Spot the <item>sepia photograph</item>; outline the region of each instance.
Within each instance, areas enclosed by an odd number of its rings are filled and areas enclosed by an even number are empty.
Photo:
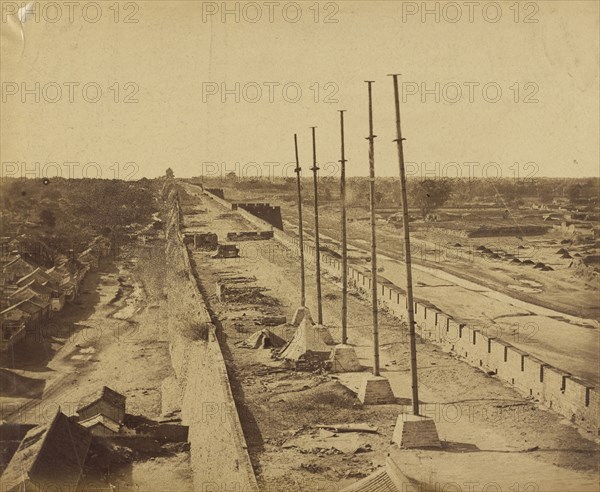
[[[244,1],[157,0],[0,0],[0,492],[597,492],[600,487],[600,3],[596,0],[304,0]]]

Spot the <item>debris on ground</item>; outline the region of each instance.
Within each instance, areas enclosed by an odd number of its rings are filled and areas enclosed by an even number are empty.
[[[378,427],[371,425],[367,423],[353,423],[351,424],[337,424],[321,425],[317,425],[317,428],[331,430],[342,433],[349,432],[357,432],[378,433]]]

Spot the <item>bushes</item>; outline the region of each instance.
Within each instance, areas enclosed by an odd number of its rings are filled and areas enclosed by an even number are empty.
[[[116,234],[120,228],[132,224],[148,224],[156,210],[155,192],[157,187],[154,181],[143,179],[139,181],[129,181],[98,179],[75,179],[53,178],[49,180],[27,179],[14,179],[2,183],[1,192],[5,223],[14,222],[31,223],[25,232],[32,238],[41,241],[61,253],[66,254],[71,248],[78,252],[90,242],[92,238],[100,234]],[[35,226],[41,222],[46,227],[42,229]]]

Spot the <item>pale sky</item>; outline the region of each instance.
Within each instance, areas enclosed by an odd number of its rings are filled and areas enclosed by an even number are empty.
[[[309,126],[317,125],[317,157],[325,175],[336,175],[337,168],[325,164],[340,159],[339,109],[346,109],[346,147],[348,175],[368,175],[367,79],[374,80],[375,163],[377,176],[397,176],[392,80],[386,74],[400,71],[405,93],[401,108],[406,157],[410,174],[514,176],[586,177],[599,175],[599,3],[595,1],[556,1],[522,2],[517,13],[513,1],[500,2],[501,13],[484,1],[473,7],[471,23],[468,2],[297,2],[299,10],[290,2],[227,2],[232,12],[239,8],[238,23],[233,12],[222,18],[223,2],[156,1],[122,3],[118,13],[111,2],[100,2],[102,17],[92,8],[75,7],[69,20],[69,7],[59,0],[62,15],[43,5],[23,23],[24,45],[12,2],[2,2],[2,75],[1,154],[3,175],[40,175],[87,176],[134,178],[159,176],[170,166],[178,177],[220,173],[290,175],[288,163],[294,160],[293,134],[298,132],[301,164],[306,171],[313,164]],[[434,12],[421,18],[423,4]],[[93,102],[98,87],[103,91],[99,101]],[[230,90],[224,103],[221,89]],[[236,83],[239,87],[239,102],[235,102]],[[123,103],[125,96],[137,102]]]

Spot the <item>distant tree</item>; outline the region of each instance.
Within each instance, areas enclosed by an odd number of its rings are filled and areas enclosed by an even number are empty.
[[[546,204],[551,203],[554,197],[555,197],[555,193],[548,187],[546,187],[541,190],[539,194],[539,198],[540,202]]]
[[[574,184],[569,185],[566,191],[567,191],[567,196],[570,201],[576,201],[581,195],[582,190],[582,186],[578,183],[574,183]]]
[[[331,177],[324,177],[319,179],[319,185],[318,183],[320,199],[326,202],[332,201],[334,198],[334,194],[337,194],[337,190],[339,187],[339,182],[337,182]]]
[[[347,203],[352,206],[368,206],[369,200],[369,183],[367,179],[363,178],[350,178],[347,183],[346,196],[347,194]]]
[[[582,184],[581,189],[581,197],[591,198],[594,197],[598,197],[600,189],[594,181],[591,179]]]
[[[444,205],[450,196],[452,189],[449,181],[438,179],[424,179],[412,183],[410,190],[409,204],[419,208],[423,217]]]
[[[54,213],[51,209],[42,209],[39,216],[41,221],[43,225],[50,227],[54,227],[56,224],[56,219]]]
[[[172,169],[171,168],[167,168],[166,173],[166,178],[169,179],[174,179],[174,173]]]
[[[501,194],[503,198],[505,204],[516,204],[521,198],[521,194],[519,189],[517,185],[512,183],[508,183],[503,187]]]
[[[60,199],[62,195],[61,194],[59,190],[53,189],[49,189],[45,194],[46,198],[47,198],[53,201],[56,201]]]

